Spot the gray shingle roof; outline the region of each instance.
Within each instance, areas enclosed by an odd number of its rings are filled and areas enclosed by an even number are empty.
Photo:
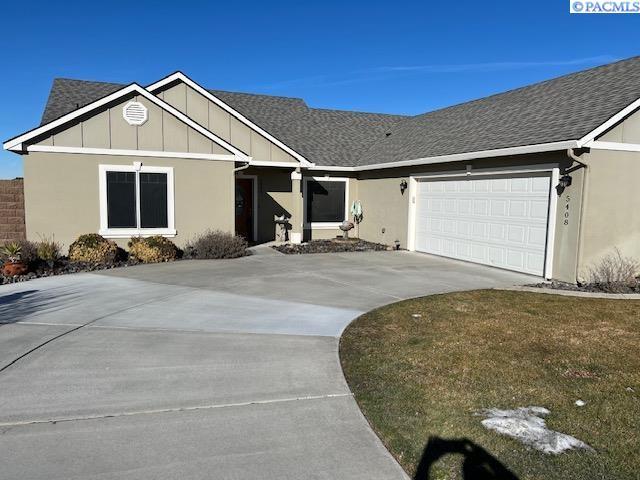
[[[576,73],[473,101],[412,117],[382,114],[308,108],[303,99],[210,90],[216,96],[317,165],[357,166],[533,144],[579,139],[640,97],[640,56]],[[125,85],[67,79],[55,79],[42,119],[43,124],[119,89]]]
[[[359,158],[357,165],[373,164],[510,147],[580,139],[640,97],[640,56],[630,59],[594,68],[454,106],[412,117],[396,124],[389,137],[380,137],[373,145],[367,156]]]

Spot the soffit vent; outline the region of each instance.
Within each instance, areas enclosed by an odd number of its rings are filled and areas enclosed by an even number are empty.
[[[142,125],[147,121],[148,117],[148,111],[146,107],[139,102],[132,101],[127,103],[123,108],[123,117],[128,124],[133,125]]]

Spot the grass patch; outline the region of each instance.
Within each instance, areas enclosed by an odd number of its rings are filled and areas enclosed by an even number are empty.
[[[640,301],[575,298],[523,292],[485,290],[433,296],[401,302],[372,311],[353,322],[342,336],[340,350],[343,369],[360,407],[379,436],[409,475],[432,479],[481,478],[558,479],[636,479],[640,465]],[[484,428],[475,412],[492,407],[508,409],[528,405],[544,406],[552,411],[546,420],[549,428],[573,435],[593,447],[597,453],[573,451],[556,456],[546,455]],[[587,403],[583,408],[574,404],[579,398]]]

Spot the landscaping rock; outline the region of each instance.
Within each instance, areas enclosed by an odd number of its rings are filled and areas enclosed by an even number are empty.
[[[637,282],[635,286],[617,286],[615,292],[613,292],[610,286],[596,283],[584,284],[579,284],[579,285],[555,281],[545,282],[529,285],[528,286],[539,288],[544,288],[548,289],[595,293],[612,293],[633,294],[640,293],[640,281]]]
[[[284,254],[300,254],[323,253],[350,252],[381,251],[385,251],[389,248],[385,245],[357,239],[351,239],[347,240],[339,239],[332,239],[330,240],[314,240],[306,243],[298,244],[288,244],[278,245],[271,247]]]
[[[11,277],[0,275],[0,285],[28,281],[36,278],[75,273],[88,272],[129,266],[139,264],[137,260],[131,258],[126,261],[119,261],[104,264],[83,262],[71,262],[66,257],[55,262],[53,268],[44,262],[30,266],[31,271],[24,275],[15,276]]]

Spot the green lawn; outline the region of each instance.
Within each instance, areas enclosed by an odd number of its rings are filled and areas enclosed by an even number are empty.
[[[340,351],[343,370],[356,399],[375,431],[409,475],[432,479],[479,478],[559,479],[637,479],[640,473],[640,301],[590,299],[521,292],[486,290],[433,296],[401,302],[369,312],[350,325],[341,339]],[[485,429],[474,413],[486,407],[511,408],[531,405],[544,406],[552,411],[546,419],[549,427],[575,436],[593,447],[596,453],[572,451],[554,456],[529,449],[517,441]],[[583,408],[574,404],[579,398],[587,403]]]

